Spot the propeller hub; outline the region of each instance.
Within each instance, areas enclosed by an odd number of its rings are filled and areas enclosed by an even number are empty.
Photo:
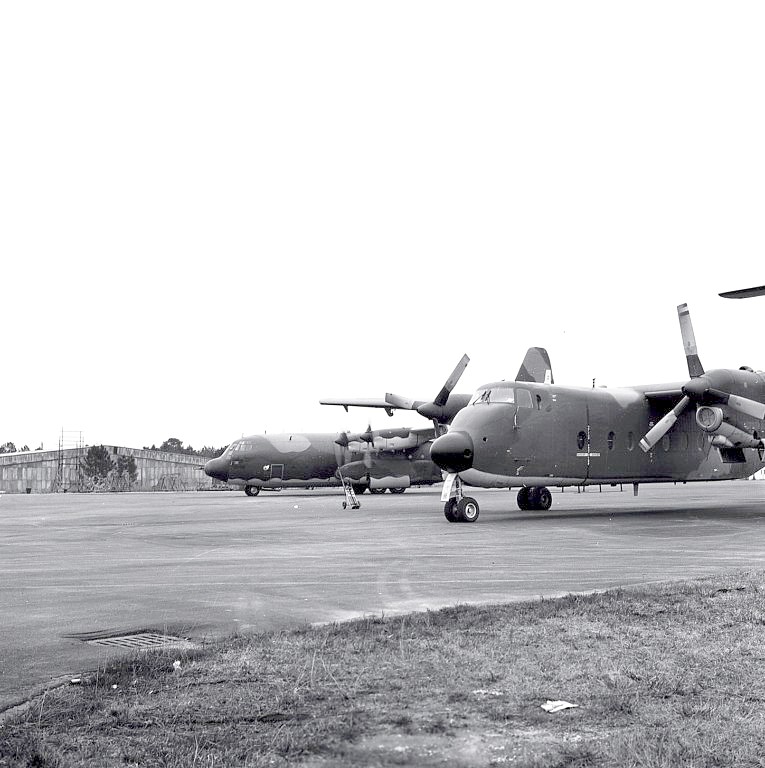
[[[682,392],[695,401],[702,401],[709,393],[711,388],[708,382],[703,377],[699,377],[689,380],[682,388]]]

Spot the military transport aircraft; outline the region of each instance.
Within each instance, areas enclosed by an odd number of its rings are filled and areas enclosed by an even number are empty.
[[[208,461],[203,468],[207,475],[235,486],[241,486],[248,496],[255,496],[264,488],[344,487],[347,482],[356,494],[369,488],[371,492],[383,493],[386,489],[399,494],[412,485],[428,485],[441,482],[442,474],[429,458],[430,443],[435,436],[434,429],[412,430],[405,428],[374,431],[370,429],[362,433],[348,433],[252,435],[232,442],[220,457]]]
[[[746,478],[764,466],[765,445],[761,436],[765,433],[765,375],[750,368],[704,370],[698,357],[694,333],[686,304],[677,307],[690,378],[687,382],[615,388],[576,388],[522,381],[489,383],[479,389],[465,408],[455,415],[448,433],[437,438],[431,446],[431,459],[447,473],[442,494],[445,518],[450,522],[474,522],[480,514],[476,500],[463,494],[463,484],[489,488],[520,488],[516,502],[522,510],[546,510],[553,502],[548,486],[632,483],[636,495],[639,483],[676,482]]]
[[[449,397],[470,359],[464,355],[433,402],[417,401],[420,412],[433,420],[435,428],[415,429],[403,428],[350,433],[252,435],[233,442],[221,456],[206,463],[204,469],[208,476],[242,487],[249,496],[257,495],[262,488],[342,486],[346,491],[346,498],[355,508],[359,505],[354,495],[369,488],[372,493],[385,492],[400,493],[411,485],[426,485],[441,482],[443,473],[429,458],[430,444],[458,408],[467,403],[470,395]],[[414,400],[403,404],[380,404],[380,400],[367,400],[358,404],[389,409],[414,406]]]

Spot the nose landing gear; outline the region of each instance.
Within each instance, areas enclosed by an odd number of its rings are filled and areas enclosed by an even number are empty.
[[[456,475],[448,475],[445,481],[442,499],[445,503],[444,510],[444,515],[448,522],[474,522],[478,519],[480,510],[477,502],[474,498],[462,495],[462,483]]]

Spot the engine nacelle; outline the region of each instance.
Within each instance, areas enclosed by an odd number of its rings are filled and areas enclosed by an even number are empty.
[[[762,449],[764,444],[761,438],[752,435],[733,424],[725,420],[723,411],[720,407],[708,406],[698,406],[696,413],[696,421],[700,428],[709,434],[712,445],[729,448],[751,448]]]
[[[710,433],[714,433],[718,431],[724,422],[724,414],[721,408],[710,406],[699,406],[696,411],[696,421],[700,428],[705,431]]]

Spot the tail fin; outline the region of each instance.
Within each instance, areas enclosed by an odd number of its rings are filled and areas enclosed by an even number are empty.
[[[546,349],[539,347],[531,347],[527,351],[522,364],[515,379],[517,381],[523,381],[550,384],[554,383],[550,359]]]

